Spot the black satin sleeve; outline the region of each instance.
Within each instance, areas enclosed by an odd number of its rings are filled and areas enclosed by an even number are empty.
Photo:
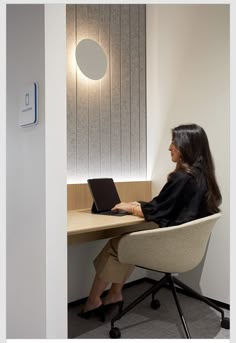
[[[153,221],[159,224],[160,227],[175,225],[175,221],[179,214],[192,198],[193,194],[196,190],[194,186],[195,183],[192,176],[188,174],[181,172],[176,172],[171,175],[169,179],[160,192],[158,196],[154,197],[151,202],[140,202],[142,211],[144,215],[145,221]]]

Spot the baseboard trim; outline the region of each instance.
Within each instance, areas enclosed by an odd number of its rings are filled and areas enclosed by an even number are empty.
[[[230,305],[226,303],[219,301],[218,300],[207,297],[206,298],[214,303],[218,306],[224,309],[229,310],[230,310]],[[193,298],[197,298],[192,295],[191,295],[181,288],[177,286],[176,285],[176,290],[177,292]],[[148,282],[152,284],[159,280],[156,280],[146,277],[144,281]],[[165,284],[165,288],[171,289],[170,286],[166,285]]]
[[[126,289],[142,283],[145,282],[153,284],[158,281],[147,277],[145,277],[126,283],[123,288],[124,289]],[[230,305],[226,303],[207,297],[206,298],[213,302],[218,306],[224,309],[229,310],[230,310]],[[77,306],[86,302],[87,298],[87,297],[74,301],[69,303],[68,304],[68,308],[73,308],[71,307]],[[178,287],[176,287],[176,290],[177,292],[193,298],[196,298],[185,291],[182,289]],[[103,292],[102,297],[107,295],[108,290],[107,290]],[[167,285],[164,287],[169,289],[171,288]]]

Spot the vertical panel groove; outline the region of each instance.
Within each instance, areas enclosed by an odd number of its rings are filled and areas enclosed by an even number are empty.
[[[111,64],[111,34],[109,34],[109,60],[110,66],[109,65],[110,75],[110,166],[111,164],[111,101],[112,97],[111,84],[112,75]],[[111,32],[111,6],[109,6],[109,33]]]
[[[131,146],[131,123],[132,125],[131,120],[131,49],[129,52],[129,56],[130,64],[129,62],[130,70],[130,176],[131,174],[131,157],[132,153]],[[131,5],[129,5],[129,46],[131,46]]]
[[[144,24],[145,30],[145,39],[144,43],[145,59],[145,107],[146,111],[145,120],[145,125],[144,129],[145,135],[145,143],[146,141],[147,142],[147,71],[146,61],[147,57],[146,52],[146,6],[144,9],[144,20],[145,26]],[[147,176],[147,143],[146,144],[145,149],[145,161],[144,159],[145,165],[145,179]]]
[[[140,55],[139,56],[138,54],[139,76],[139,84],[138,88],[139,94],[139,134],[141,138],[141,121],[140,104]],[[140,53],[140,6],[138,9],[138,49],[139,55]],[[139,139],[139,150],[138,159],[139,159],[138,163],[139,167],[139,176],[140,174],[140,142],[140,137]]]
[[[101,174],[102,167],[101,162],[102,164],[102,139],[101,134],[102,136],[101,123],[101,90],[102,82],[103,81],[99,80],[99,146],[100,156],[99,154],[100,159],[99,164],[100,168],[100,172]],[[101,46],[101,5],[99,8],[99,19],[98,36],[98,41]]]
[[[78,175],[78,162],[77,158],[78,154],[77,147],[78,149],[78,133],[77,129],[76,130],[76,135],[75,139],[76,143],[75,151],[76,153],[75,157],[76,169],[76,175]],[[77,128],[78,122],[77,117],[77,84],[77,67],[75,63],[75,69],[76,79],[75,77],[76,83],[75,87],[76,89],[76,97],[75,101],[76,115],[76,121],[75,119],[76,128]],[[77,35],[77,10],[76,5],[74,5],[75,17],[75,39],[76,41],[75,43],[76,45],[78,40]]]
[[[91,169],[90,160],[91,151],[90,138],[90,105],[89,107],[90,103],[90,81],[88,81],[88,112],[88,176],[90,179],[90,167]],[[89,24],[90,26],[89,19],[89,8],[90,8],[87,4],[87,8],[88,18],[87,17],[88,25],[88,37],[89,35]]]
[[[119,159],[120,157],[120,164],[122,168],[122,141],[121,143],[122,137],[122,129],[121,114],[121,110],[122,98],[121,85],[122,79],[121,81],[122,76],[121,69],[121,62],[122,64],[121,57],[121,5],[119,6],[120,8],[120,12],[119,10],[120,16],[120,52],[119,50],[120,56],[120,154]]]

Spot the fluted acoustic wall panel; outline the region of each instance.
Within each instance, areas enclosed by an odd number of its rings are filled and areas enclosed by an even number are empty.
[[[112,177],[116,180],[137,180],[146,178],[146,43],[145,5],[80,5],[67,5],[67,113],[67,136],[68,158],[68,182],[84,182],[87,178],[102,177]],[[84,38],[93,39],[101,45],[105,52],[107,59],[107,70],[105,76],[100,80],[89,80],[81,72],[76,64],[75,53],[77,44]]]

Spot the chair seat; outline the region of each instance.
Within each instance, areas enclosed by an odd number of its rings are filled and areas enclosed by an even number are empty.
[[[154,229],[135,232],[130,233],[122,237],[119,243],[118,250],[118,257],[120,262],[137,265],[142,267],[170,273],[179,273],[188,271],[196,267],[201,261],[205,253],[209,238],[215,223],[222,214],[218,213],[207,217],[199,219],[180,225],[171,227]]]

